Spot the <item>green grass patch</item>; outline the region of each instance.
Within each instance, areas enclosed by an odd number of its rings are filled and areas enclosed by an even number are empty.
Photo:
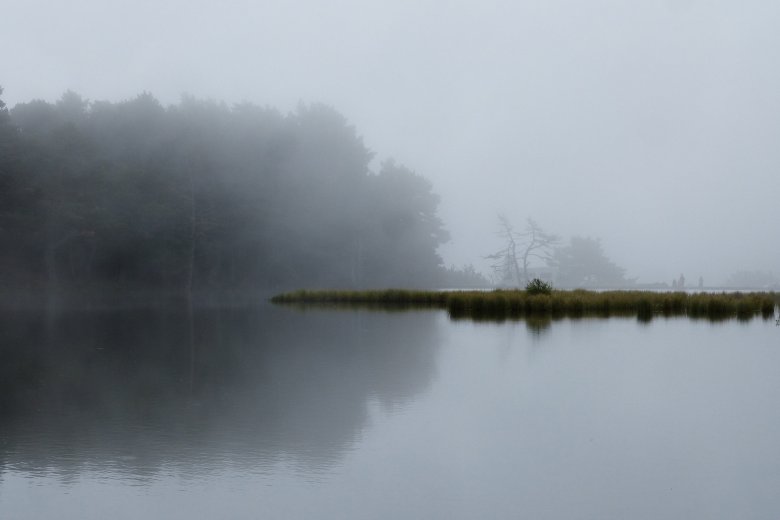
[[[278,304],[335,305],[363,306],[377,308],[428,308],[445,309],[453,319],[501,320],[545,316],[555,317],[612,316],[635,317],[646,322],[657,316],[685,316],[715,320],[734,318],[749,319],[759,316],[768,319],[774,316],[776,306],[780,301],[780,293],[703,293],[632,291],[612,291],[598,292],[581,290],[567,291],[553,290],[549,293],[519,290],[474,291],[425,291],[389,289],[368,291],[298,291],[274,296],[271,301]]]

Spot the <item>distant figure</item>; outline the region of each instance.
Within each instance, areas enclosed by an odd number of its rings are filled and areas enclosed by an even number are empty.
[[[698,280],[698,287],[699,289],[703,289],[704,285],[703,284],[703,278],[701,275]]]
[[[676,289],[677,287],[677,282],[674,278],[672,281],[672,289]]]
[[[683,289],[685,286],[685,279],[682,273],[681,272],[677,285],[678,289]]]

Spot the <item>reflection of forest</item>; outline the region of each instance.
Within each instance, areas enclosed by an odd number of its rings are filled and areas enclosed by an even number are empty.
[[[254,310],[195,310],[193,342],[190,346],[188,313],[175,311],[110,311],[56,314],[18,313],[0,315],[0,474],[9,469],[52,472],[67,478],[86,468],[106,468],[134,478],[152,477],[164,468],[197,476],[229,466],[262,470],[262,466],[286,461],[312,468],[337,462],[366,424],[369,398],[389,405],[405,403],[427,387],[433,375],[437,345],[436,314],[431,312],[393,313],[333,311],[301,312],[265,306]]]

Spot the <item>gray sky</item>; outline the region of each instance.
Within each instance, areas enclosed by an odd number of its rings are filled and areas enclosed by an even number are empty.
[[[0,81],[8,105],[41,97],[52,102],[69,88],[89,99],[123,100],[148,90],[164,103],[176,103],[183,93],[235,103],[243,100],[291,111],[299,101],[330,103],[353,123],[380,160],[391,156],[430,179],[442,199],[441,213],[453,237],[442,250],[446,264],[487,266],[482,258],[502,245],[495,234],[498,211],[520,224],[530,215],[551,233],[601,237],[608,255],[642,281],[669,281],[683,272],[690,282],[702,274],[706,283],[718,283],[736,269],[780,270],[777,216],[780,181],[780,3],[769,0],[648,0],[641,2],[598,0],[475,1],[391,0],[270,1],[142,0],[2,0]]]

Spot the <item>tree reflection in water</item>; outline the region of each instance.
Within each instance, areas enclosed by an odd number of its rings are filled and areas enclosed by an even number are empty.
[[[304,465],[310,470],[336,463],[365,426],[369,399],[389,405],[403,405],[425,390],[431,382],[438,345],[436,312],[415,312],[401,315],[363,311],[329,311],[305,312],[264,306],[253,309],[137,310],[46,313],[18,312],[0,314],[0,474],[7,468],[72,478],[85,468],[101,467],[135,479],[150,478],[165,468],[198,475],[236,466],[259,471],[282,460]]]

